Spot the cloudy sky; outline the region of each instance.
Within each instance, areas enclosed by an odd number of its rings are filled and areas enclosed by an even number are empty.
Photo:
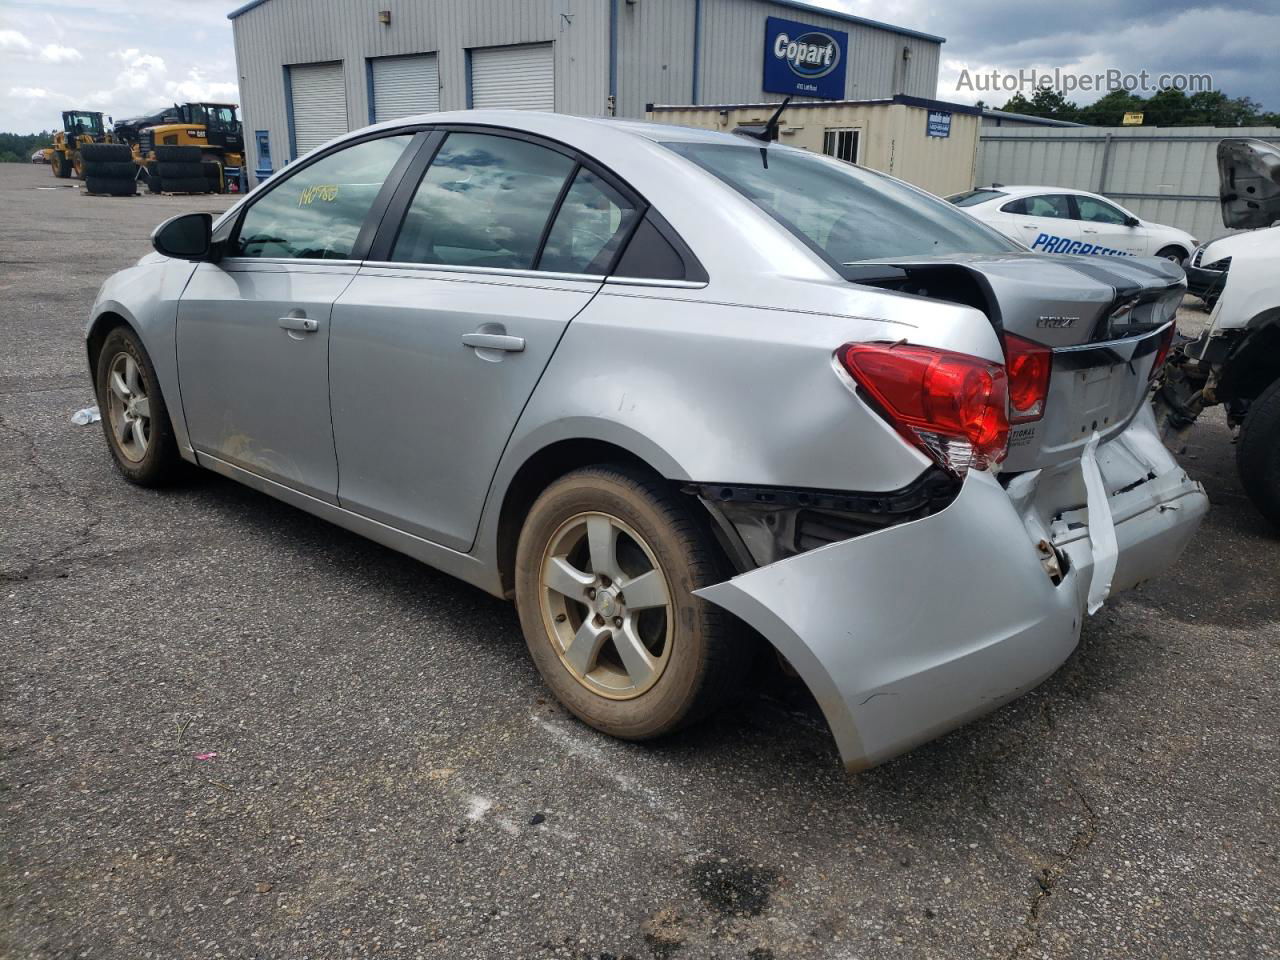
[[[1113,69],[1134,73],[1210,73],[1217,88],[1233,96],[1249,95],[1272,109],[1280,109],[1280,59],[1274,52],[1280,32],[1280,4],[1273,0],[1236,0],[1220,7],[1173,0],[1074,0],[1070,3],[1017,0],[969,0],[942,4],[917,0],[812,0],[816,3],[947,37],[938,92],[939,99],[1002,103],[1007,95],[956,88],[961,73],[1032,68],[1091,74]],[[178,100],[237,101],[230,25],[224,16],[239,0],[0,0],[0,131],[29,132],[57,125],[61,109],[84,105],[122,118]],[[1075,93],[1069,98],[1088,103],[1098,94]]]

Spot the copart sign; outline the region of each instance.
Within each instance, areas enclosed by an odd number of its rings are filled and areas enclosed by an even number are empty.
[[[848,49],[848,34],[841,31],[818,27],[770,16],[766,23],[764,55],[763,89],[767,92],[828,99],[844,99]]]

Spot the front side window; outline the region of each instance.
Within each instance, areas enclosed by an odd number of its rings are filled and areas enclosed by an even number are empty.
[[[1116,225],[1122,225],[1126,222],[1127,216],[1114,206],[1091,197],[1083,196],[1076,196],[1080,220]]]
[[[350,259],[360,230],[383,184],[412,137],[404,135],[360,142],[324,157],[272,187],[247,209],[232,247],[231,256],[265,258]]]
[[[665,146],[716,176],[758,206],[833,265],[903,256],[961,253],[994,253],[1021,250],[1020,246],[945,201],[863,168],[801,151],[784,148],[701,142],[669,142]]]
[[[391,254],[392,261],[462,266],[532,269],[547,224],[564,185],[576,166],[574,159],[524,140],[488,134],[450,133],[430,165],[408,209]]]
[[[537,269],[556,272],[605,275],[621,242],[629,232],[637,211],[623,196],[586,168],[579,168],[573,183],[565,195],[549,233]]]

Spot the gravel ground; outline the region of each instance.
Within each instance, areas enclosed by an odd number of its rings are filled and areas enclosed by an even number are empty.
[[[70,415],[93,400],[82,353],[81,326],[100,280],[147,251],[149,229],[173,212],[224,208],[226,198],[90,198],[55,183],[47,169],[0,164],[0,333],[0,652],[0,957],[569,957],[573,958],[1280,957],[1277,775],[1280,771],[1280,543],[1241,494],[1226,425],[1212,415],[1191,435],[1187,466],[1208,488],[1214,507],[1191,549],[1170,576],[1110,603],[1087,624],[1077,654],[1041,688],[995,714],[864,775],[846,776],[819,714],[803,692],[765,675],[740,707],[659,745],[626,745],[592,733],[554,705],[529,663],[510,607],[400,556],[210,474],[164,494],[133,488],[115,474],[98,427],[73,427]]]

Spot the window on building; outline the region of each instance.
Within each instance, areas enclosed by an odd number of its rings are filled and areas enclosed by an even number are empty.
[[[545,226],[576,163],[567,156],[527,141],[488,134],[450,133],[421,182],[403,222],[391,255],[393,261],[507,268],[532,269]]]
[[[823,153],[849,163],[857,164],[859,161],[860,130],[851,128],[832,128],[824,131]]]
[[[363,224],[383,184],[411,139],[409,134],[359,142],[320,159],[279,183],[272,181],[246,211],[233,246],[233,256],[265,258],[349,259]]]
[[[602,275],[606,273],[621,241],[627,236],[637,211],[623,196],[586,168],[579,168],[572,185],[565,195],[548,236],[538,265],[539,269],[557,272]]]

